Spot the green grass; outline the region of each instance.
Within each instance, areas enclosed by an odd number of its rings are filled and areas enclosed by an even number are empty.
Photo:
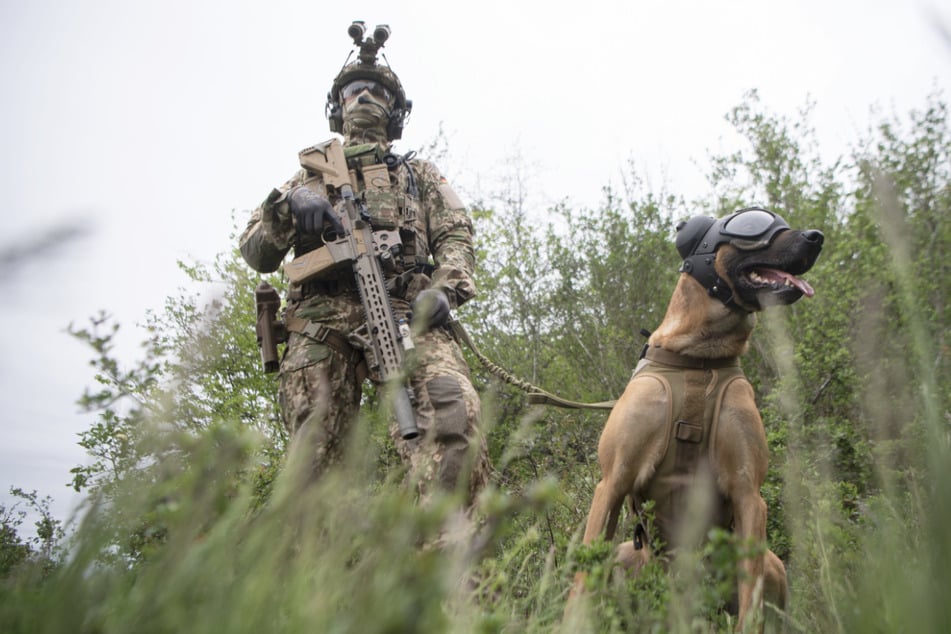
[[[493,485],[475,504],[475,538],[454,544],[445,537],[457,523],[460,498],[448,494],[421,508],[395,473],[380,481],[376,443],[357,437],[347,461],[310,486],[292,456],[270,482],[271,469],[260,464],[262,440],[237,426],[219,425],[196,434],[157,434],[151,441],[164,445],[165,460],[118,484],[107,501],[89,507],[68,544],[68,557],[50,573],[26,564],[0,581],[0,631],[5,633],[314,632],[330,633],[415,632],[730,632],[736,623],[722,609],[742,545],[715,531],[703,552],[682,554],[669,568],[651,564],[638,579],[627,579],[612,569],[612,544],[579,545],[580,521],[565,508],[587,508],[590,499],[572,499],[577,472],[537,478],[515,491]],[[783,310],[766,313],[761,325],[781,377],[770,398],[787,425],[780,469],[782,485],[770,511],[785,518],[779,535],[789,546],[786,560],[792,594],[787,614],[766,608],[769,625],[791,632],[951,632],[951,454],[948,416],[929,365],[933,353],[909,276],[907,251],[894,230],[890,247],[906,322],[901,330],[874,327],[875,311],[848,345],[862,362],[862,419],[853,421],[874,448],[873,480],[863,494],[849,489],[828,449],[836,431],[824,421],[803,420],[803,404],[815,395],[815,386],[802,386]],[[589,571],[588,594],[579,608],[565,615],[566,598],[576,569]],[[902,357],[885,356],[876,334],[885,329]],[[529,437],[540,421],[529,411],[517,435]],[[515,437],[503,458],[506,465],[518,462]],[[895,426],[896,403],[901,403],[900,425]],[[487,394],[486,412],[495,406]],[[886,204],[882,223],[890,223]]]

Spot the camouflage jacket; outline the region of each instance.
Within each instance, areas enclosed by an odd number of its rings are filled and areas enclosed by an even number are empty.
[[[475,295],[473,276],[475,261],[472,223],[461,200],[435,166],[430,161],[411,159],[401,162],[393,169],[382,169],[382,152],[375,146],[347,146],[348,165],[357,172],[356,196],[366,195],[372,225],[389,222],[388,215],[408,213],[415,228],[415,244],[404,244],[404,250],[413,261],[409,265],[429,262],[432,266],[432,286],[446,290],[452,307],[457,307]],[[305,186],[326,197],[327,190],[319,173],[303,168],[282,186],[272,191],[265,201],[253,211],[247,227],[239,238],[240,250],[244,258],[253,269],[264,273],[276,271],[292,249],[296,257],[321,246],[322,242],[318,236],[301,236],[297,234],[288,201],[289,192],[299,186]],[[382,203],[369,197],[364,176],[373,172],[387,174],[390,182],[389,193],[383,196]],[[398,212],[386,211],[386,207],[398,208]],[[335,204],[339,201],[331,198],[330,203]]]

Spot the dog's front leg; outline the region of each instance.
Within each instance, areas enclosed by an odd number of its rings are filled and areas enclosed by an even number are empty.
[[[603,477],[596,487],[587,519],[585,531],[582,542],[584,545],[592,544],[602,533],[607,540],[612,539],[616,530],[620,511],[624,500],[625,491],[619,491],[607,477]],[[584,590],[584,584],[587,574],[580,570],[575,576],[570,596],[574,597]]]
[[[583,544],[590,544],[603,534],[608,541],[614,537],[622,505],[628,495],[634,495],[640,486],[645,486],[663,455],[666,445],[666,418],[669,401],[668,387],[656,379],[635,377],[629,384],[609,416],[599,441],[598,454],[602,477],[596,488],[588,515],[583,540]],[[584,590],[585,573],[579,571],[576,575],[570,596],[573,597]]]
[[[606,540],[612,539],[615,533],[621,508],[627,491],[619,488],[613,481],[602,479],[596,487],[590,510],[588,515],[585,532],[583,538],[583,544],[591,544],[598,536],[603,534]]]
[[[603,535],[606,540],[612,540],[617,527],[620,511],[626,496],[631,493],[634,477],[632,454],[636,458],[637,447],[631,445],[630,436],[621,432],[630,424],[630,407],[616,407],[610,415],[599,441],[599,463],[601,467],[602,477],[595,489],[587,520],[582,542],[587,546]],[[575,577],[570,597],[574,597],[583,591],[586,573],[579,571]],[[626,403],[622,396],[621,404]]]
[[[732,501],[734,530],[742,545],[765,546],[766,534],[767,506],[760,493],[768,468],[768,450],[764,428],[754,400],[752,388],[747,381],[735,381],[726,390],[714,440],[716,465],[719,488]],[[738,628],[742,628],[752,610],[760,610],[762,606],[762,588],[758,594],[759,600],[753,605],[755,589],[764,583],[764,555],[741,560],[738,572]]]
[[[742,628],[751,610],[762,610],[765,559],[763,553],[755,556],[743,558],[740,563],[738,586],[739,609],[738,614],[738,629]],[[759,494],[755,493],[736,500],[734,518],[736,533],[743,543],[760,547],[766,543],[766,531],[767,505]],[[757,604],[753,605],[754,596],[758,597]]]

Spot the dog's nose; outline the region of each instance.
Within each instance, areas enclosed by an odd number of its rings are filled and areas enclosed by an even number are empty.
[[[808,230],[802,232],[802,236],[806,241],[814,243],[818,246],[822,245],[824,241],[824,236],[821,231],[815,230]]]

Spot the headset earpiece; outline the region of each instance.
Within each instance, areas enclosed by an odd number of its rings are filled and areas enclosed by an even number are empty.
[[[342,107],[339,101],[334,101],[330,93],[328,93],[328,100],[325,107],[325,114],[329,122],[329,125],[331,132],[338,133],[342,133],[343,129],[343,124]]]

